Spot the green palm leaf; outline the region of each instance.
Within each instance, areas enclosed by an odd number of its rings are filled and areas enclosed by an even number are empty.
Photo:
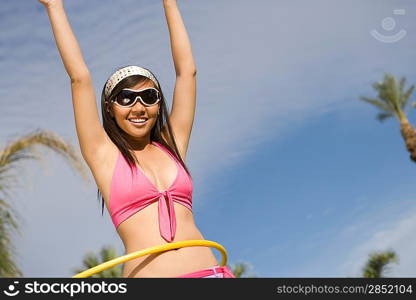
[[[19,216],[11,205],[13,197],[12,190],[20,186],[22,179],[21,172],[22,174],[21,165],[28,160],[40,160],[42,157],[41,153],[36,152],[36,146],[43,146],[62,156],[83,178],[89,181],[86,168],[83,164],[83,160],[71,145],[58,136],[51,132],[38,129],[11,142],[2,148],[0,148],[0,277],[18,277],[22,275],[14,260],[16,250],[10,238],[12,231],[20,233],[19,224]]]
[[[108,261],[115,258],[119,257],[115,248],[111,246],[104,246],[100,251],[99,256],[91,252],[87,253],[84,257],[82,264],[83,264],[83,268],[77,268],[73,269],[74,275],[96,266],[100,264]],[[92,278],[122,278],[122,264],[120,264],[115,266],[95,274],[90,277]]]
[[[378,99],[363,97],[358,98],[363,101],[371,104],[376,107],[383,112],[377,116],[377,120],[383,121],[389,117],[394,116],[402,122],[407,120],[405,113],[407,110],[410,97],[415,87],[414,85],[409,88],[405,93],[406,78],[404,77],[397,82],[396,78],[390,73],[385,73],[383,81],[373,83],[373,88],[377,91],[378,95]]]
[[[230,268],[232,272],[236,277],[236,278],[240,278],[244,277],[249,278],[253,278],[257,277],[255,275],[250,273],[249,275],[248,270],[253,268],[251,265],[247,263],[242,262],[240,263],[232,264],[231,263]]]
[[[382,122],[389,118],[393,117],[393,114],[385,113],[378,113],[376,116],[377,120],[378,120]]]
[[[398,263],[398,259],[396,253],[391,250],[386,251],[376,252],[370,253],[369,258],[366,264],[363,269],[363,276],[366,278],[379,278],[384,277],[384,273],[388,270],[389,266],[388,265],[392,263]]]
[[[378,99],[374,99],[365,97],[360,97],[360,100],[364,101],[373,105],[377,107],[386,113],[394,114],[394,109],[389,102],[384,102]]]

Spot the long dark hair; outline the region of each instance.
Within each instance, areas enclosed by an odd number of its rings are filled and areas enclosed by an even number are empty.
[[[133,75],[125,78],[118,83],[114,88],[108,98],[105,95],[105,84],[101,94],[101,110],[104,129],[111,140],[118,148],[131,167],[139,163],[133,151],[131,146],[127,140],[123,135],[123,130],[118,125],[107,110],[109,108],[110,100],[124,88],[131,88],[140,83],[151,82],[156,89],[160,92],[161,98],[158,118],[157,119],[150,133],[150,140],[160,143],[165,147],[177,158],[190,177],[190,173],[179,153],[168,117],[168,112],[166,102],[159,81],[150,70],[143,68],[150,72],[155,78],[159,87],[156,87],[153,81],[145,76],[137,75]],[[161,135],[164,124],[167,124],[167,133],[168,143],[165,142]],[[104,212],[104,200],[98,188],[97,195],[98,201],[102,200],[102,215]]]

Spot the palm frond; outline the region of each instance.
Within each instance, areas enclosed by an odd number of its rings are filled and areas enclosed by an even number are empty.
[[[247,277],[245,278],[251,277],[249,278],[254,278],[256,277],[255,274],[249,273],[248,272],[249,269],[252,269],[252,265],[248,263],[244,262],[239,262],[241,263],[232,264],[231,263],[230,268],[233,274],[238,278]]]
[[[5,210],[0,206],[0,277],[19,277],[23,275],[14,261],[13,254],[16,250],[11,240],[9,232],[12,228],[16,229],[17,225],[14,219],[9,210]]]
[[[389,103],[383,102],[377,99],[364,97],[360,97],[359,99],[363,101],[371,104],[375,106],[381,110],[387,113],[393,114],[394,112],[393,106],[392,108]]]
[[[391,250],[386,250],[388,251],[374,252],[370,253],[369,258],[366,264],[363,269],[363,276],[366,278],[379,278],[383,277],[384,273],[387,269],[389,264],[394,262],[398,264],[398,258],[395,252]]]
[[[18,138],[16,140],[9,143],[2,149],[0,149],[0,276],[15,277],[22,274],[14,262],[15,249],[10,238],[11,232],[14,231],[21,233],[18,226],[20,217],[14,210],[10,204],[13,197],[12,190],[17,187],[20,182],[22,170],[18,170],[19,165],[24,162],[32,159],[39,160],[43,157],[37,153],[35,147],[40,145],[52,150],[60,155],[87,181],[89,181],[86,169],[80,156],[71,145],[58,136],[51,132],[38,129],[33,132]]]
[[[83,268],[73,268],[74,275],[96,266],[102,263],[106,262],[119,256],[115,248],[111,246],[105,246],[101,249],[99,257],[91,252],[87,253],[84,257],[83,262]],[[91,276],[93,278],[118,278],[122,277],[122,265],[120,264],[107,269],[102,271]]]
[[[406,79],[407,78],[403,77],[399,80],[398,90],[399,96],[400,97],[399,101],[401,105],[401,106],[403,109],[405,105],[406,103],[402,101],[406,99],[403,98],[404,93],[404,89],[406,81]]]
[[[373,83],[373,88],[377,91],[378,95],[377,99],[362,97],[360,99],[373,105],[377,107],[383,111],[383,113],[390,113],[394,116],[398,118],[402,122],[407,120],[405,113],[407,109],[409,100],[412,93],[414,89],[414,86],[411,87],[405,92],[406,77],[402,77],[398,83],[396,79],[391,73],[385,73],[383,81]],[[377,120],[384,120],[388,117],[383,114],[377,116]]]
[[[406,92],[402,94],[402,99],[403,97],[402,102],[404,107],[407,107],[408,102],[410,99],[410,97],[413,92],[415,88],[415,85],[412,85]]]
[[[393,117],[393,114],[389,113],[379,113],[376,115],[376,119],[382,122],[389,118]]]
[[[20,138],[15,141],[10,143],[0,152],[0,170],[7,166],[8,168],[16,163],[26,159],[42,159],[35,150],[35,146],[42,145],[60,155],[69,162],[69,165],[75,169],[87,182],[89,179],[86,169],[80,156],[71,145],[60,137],[49,131],[39,129]]]

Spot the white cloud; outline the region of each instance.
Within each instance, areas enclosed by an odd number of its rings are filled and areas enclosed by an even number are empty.
[[[399,264],[393,264],[390,266],[391,272],[386,273],[385,276],[390,277],[414,277],[416,274],[416,241],[415,237],[416,227],[416,207],[410,210],[407,209],[400,214],[396,215],[394,220],[386,220],[384,224],[380,224],[376,231],[371,227],[369,222],[360,225],[356,224],[345,230],[345,233],[355,234],[361,231],[368,231],[369,239],[353,246],[349,251],[350,254],[346,257],[344,264],[342,264],[340,270],[349,276],[361,276],[362,268],[366,262],[370,253],[374,251],[383,251],[391,249],[396,252],[399,259]]]
[[[409,200],[389,201],[387,205],[368,208],[359,214],[352,213],[348,224],[343,227],[339,224],[334,227],[329,228],[325,238],[319,237],[307,242],[314,244],[315,250],[306,263],[293,273],[303,276],[330,277],[362,277],[363,268],[371,252],[390,250],[395,251],[399,259],[399,264],[391,264],[384,276],[388,277],[414,277],[416,273],[416,259],[414,255],[416,247],[416,242],[414,235],[416,228],[416,205],[411,197],[401,198]],[[381,198],[379,202],[385,202]]]

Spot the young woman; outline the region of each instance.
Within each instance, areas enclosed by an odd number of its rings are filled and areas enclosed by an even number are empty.
[[[199,239],[204,239],[194,222],[192,211],[192,179],[184,162],[189,142],[194,117],[196,100],[196,69],[188,36],[175,0],[162,0],[170,34],[171,46],[176,74],[176,80],[171,113],[168,114],[166,103],[159,82],[150,70],[137,66],[127,66],[119,69],[111,75],[104,85],[101,97],[101,109],[103,125],[100,123],[92,80],[78,44],[67,19],[62,0],[39,0],[46,8],[58,49],[65,68],[71,80],[71,88],[77,135],[79,140],[82,155],[90,168],[102,197],[118,233],[125,247],[126,254],[146,248],[172,242]],[[134,259],[125,263],[123,267],[123,277],[235,277],[228,267],[220,267],[210,247],[198,246],[181,248]]]

